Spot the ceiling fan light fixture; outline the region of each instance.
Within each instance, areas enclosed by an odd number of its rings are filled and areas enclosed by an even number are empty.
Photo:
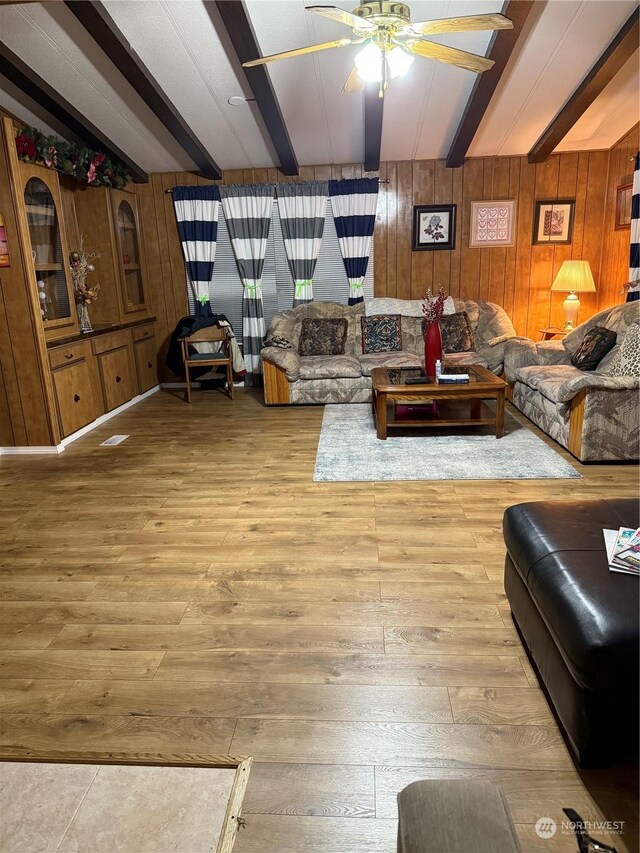
[[[382,52],[378,46],[374,43],[370,42],[355,56],[355,65],[359,76],[364,80],[368,82],[380,82],[383,76],[382,65]]]
[[[387,59],[390,75],[393,78],[404,75],[408,71],[414,60],[414,56],[410,55],[400,46],[396,46],[387,52]]]

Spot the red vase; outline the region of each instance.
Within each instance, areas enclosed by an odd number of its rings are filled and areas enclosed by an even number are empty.
[[[425,372],[430,377],[431,381],[435,381],[435,369],[436,361],[440,360],[442,362],[443,357],[441,332],[438,322],[431,322],[426,324],[425,337]]]

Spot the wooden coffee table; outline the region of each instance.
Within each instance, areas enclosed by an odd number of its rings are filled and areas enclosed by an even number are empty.
[[[487,425],[495,426],[496,439],[503,436],[506,383],[481,365],[455,365],[455,371],[469,373],[469,384],[437,384],[430,382],[419,384],[406,384],[407,375],[415,376],[421,371],[416,368],[375,368],[371,371],[373,390],[372,406],[379,440],[387,439],[388,427],[406,428],[461,427]],[[495,412],[484,404],[484,400],[496,400]],[[442,371],[446,373],[449,368],[445,363]]]

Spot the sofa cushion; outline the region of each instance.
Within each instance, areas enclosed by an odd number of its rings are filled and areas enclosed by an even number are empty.
[[[627,332],[616,356],[613,360],[603,372],[605,375],[614,376],[640,376],[640,322],[634,322],[630,327]]]
[[[443,372],[446,372],[447,366],[460,367],[466,365],[480,365],[486,367],[488,366],[486,360],[478,353],[474,351],[467,351],[469,352],[447,353],[444,360],[445,364],[443,368]]]
[[[582,340],[580,344],[571,357],[571,365],[582,370],[594,370],[607,353],[612,349],[615,344],[617,336],[615,332],[602,326],[595,326],[589,330]]]
[[[360,356],[359,360],[363,376],[370,376],[372,368],[381,367],[397,368],[404,367],[421,367],[422,363],[420,359],[415,354],[405,351],[400,352],[372,353]]]
[[[345,342],[347,333],[348,323],[346,318],[307,318],[302,320],[298,351],[301,356],[331,356],[344,354]]]
[[[473,337],[467,313],[463,311],[449,316],[443,316],[439,323],[441,332],[443,352],[446,354],[451,353],[468,352],[474,349]]]
[[[362,373],[359,361],[353,356],[344,355],[328,356],[300,356],[299,379],[355,378],[361,377]]]
[[[409,300],[391,297],[375,297],[365,301],[365,315],[370,316],[382,314],[400,314],[404,317],[412,317],[423,318],[423,299]],[[456,310],[454,299],[450,296],[445,299],[444,306],[444,315],[454,314]]]
[[[402,350],[401,318],[399,314],[379,315],[361,318],[362,330],[362,348],[363,354],[381,352],[396,352]]]
[[[613,499],[600,501],[536,502],[512,506],[505,512],[503,524],[504,537],[509,555],[556,644],[572,676],[581,686],[595,690],[614,690],[618,693],[636,695],[638,684],[638,578],[609,571],[602,532],[603,528],[616,529],[621,526],[637,527],[639,523],[638,503],[633,500]]]
[[[515,376],[516,381],[520,382],[537,391],[549,400],[556,404],[563,401],[560,394],[560,389],[567,380],[582,377],[584,372],[570,365],[561,364],[544,366],[536,365],[517,369]]]

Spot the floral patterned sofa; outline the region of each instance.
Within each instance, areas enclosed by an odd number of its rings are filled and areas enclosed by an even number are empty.
[[[422,300],[375,298],[351,307],[332,302],[313,302],[280,312],[274,316],[264,340],[287,344],[291,347],[265,346],[261,352],[264,381],[264,397],[266,405],[291,404],[361,403],[371,401],[371,369],[377,366],[402,367],[420,367],[424,360],[424,341],[422,331]],[[513,326],[503,308],[492,303],[460,300],[448,298],[445,307],[445,315],[466,311],[474,340],[474,350],[447,355],[448,362],[475,363],[487,366],[496,374],[502,373],[505,342],[516,335]],[[304,356],[298,352],[302,322],[306,318],[346,318],[348,322],[344,355]],[[384,314],[401,314],[402,351],[363,354],[361,317]]]
[[[513,404],[542,430],[583,462],[638,459],[640,436],[640,354],[640,303],[633,302],[604,310],[576,328],[561,341],[534,342],[526,338],[514,338],[506,343],[504,357],[505,377],[511,387]],[[615,346],[600,362],[594,370],[581,370],[571,364],[571,358],[580,345],[586,333],[595,326],[602,326],[617,333]]]

